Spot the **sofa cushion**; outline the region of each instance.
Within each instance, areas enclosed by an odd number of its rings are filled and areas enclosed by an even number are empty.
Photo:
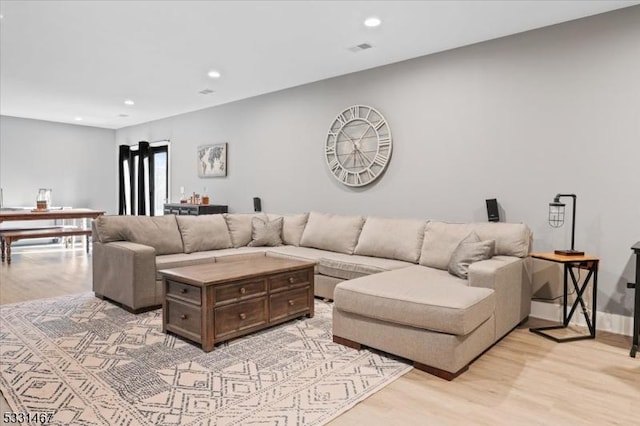
[[[476,232],[472,232],[460,242],[452,254],[448,267],[449,273],[462,279],[467,279],[469,266],[473,263],[484,260],[490,259],[493,255],[495,248],[495,241],[491,240],[481,241]]]
[[[157,255],[178,253],[183,252],[183,245],[181,235],[177,224],[175,215],[166,215],[162,216],[101,216],[96,219],[96,228],[98,232],[100,242],[105,243],[116,241],[128,241],[153,247],[156,251]]]
[[[347,255],[339,253],[327,252],[325,256],[320,258],[318,270],[321,275],[347,280],[381,272],[408,267],[413,265],[412,263],[390,259],[372,257],[355,255]]]
[[[282,217],[266,221],[255,216],[252,220],[252,233],[251,240],[247,245],[251,247],[272,246],[277,246],[282,245],[282,237],[281,239],[283,224],[283,219]]]
[[[215,263],[215,257],[211,251],[202,251],[188,254],[186,253],[181,253],[156,256],[156,280],[161,280],[162,276],[158,271],[163,269],[167,269],[209,263]]]
[[[365,222],[356,247],[354,253],[356,254],[401,260],[414,263],[418,262],[423,241],[426,221],[422,220],[400,219],[373,217],[368,217]]]
[[[300,245],[302,246],[322,249],[342,253],[353,254],[356,245],[365,219],[361,216],[343,216],[323,213],[311,212],[301,239]]]
[[[268,248],[267,255],[278,256],[304,260],[309,260],[318,262],[314,270],[315,274],[321,274],[325,276],[342,279],[350,279],[380,272],[412,266],[411,263],[397,260],[354,255],[350,255],[312,248],[304,247],[282,246],[278,247]]]
[[[465,281],[452,276],[445,271],[415,265],[410,267],[371,275],[339,283],[334,292],[334,305],[337,309],[366,317],[428,330],[463,336],[470,333],[493,315],[495,308],[495,296],[493,290],[479,287],[468,287]]]
[[[419,264],[440,269],[447,270],[451,255],[461,240],[471,232],[475,231],[481,240],[496,240],[495,255],[502,255],[520,257],[526,257],[528,254],[531,236],[529,228],[525,224],[505,223],[471,223],[459,224],[429,221],[426,226],[424,239]]]
[[[264,255],[265,248],[260,248],[243,247],[239,248],[231,248],[196,252],[188,254],[182,253],[158,256],[155,257],[156,265],[156,280],[161,280],[162,276],[157,271],[167,269],[195,265],[206,263],[212,263],[234,259],[239,259],[247,256]]]
[[[231,237],[233,247],[240,247],[247,246],[251,240],[252,230],[252,220],[255,216],[267,222],[268,219],[265,213],[258,213],[256,214],[224,214]]]
[[[176,216],[177,223],[181,234],[185,253],[193,253],[193,252],[227,248],[232,247],[231,239],[224,216],[217,214],[210,215],[200,215],[196,216],[182,215]]]
[[[279,217],[283,217],[282,239],[284,244],[296,246],[300,246],[300,241],[308,219],[309,213],[303,213],[301,214],[285,215],[267,214],[269,220],[273,220]]]

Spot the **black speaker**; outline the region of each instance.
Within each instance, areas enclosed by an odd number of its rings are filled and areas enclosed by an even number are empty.
[[[262,210],[261,204],[261,200],[259,197],[255,197],[253,198],[254,210],[256,212],[261,212]]]
[[[487,211],[488,219],[489,222],[499,222],[500,219],[499,214],[498,204],[496,199],[487,199],[486,202]]]

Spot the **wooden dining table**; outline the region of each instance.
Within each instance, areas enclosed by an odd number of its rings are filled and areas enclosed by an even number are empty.
[[[91,229],[86,222],[87,219],[94,219],[104,214],[104,211],[80,208],[39,210],[19,209],[15,209],[10,209],[0,210],[0,225],[4,222],[15,221],[58,220],[69,220],[84,219],[81,227],[51,226],[25,226],[6,228],[0,227],[0,239],[2,260],[4,263],[5,257],[9,265],[11,262],[11,243],[21,239],[34,238],[43,238],[70,237],[83,234],[86,238],[86,249],[89,250],[89,237],[91,233]]]

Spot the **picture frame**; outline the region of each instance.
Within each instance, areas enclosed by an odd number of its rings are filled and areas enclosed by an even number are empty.
[[[227,177],[227,143],[220,143],[218,144],[214,144],[202,145],[197,148],[197,164],[198,176],[202,178],[217,177]]]

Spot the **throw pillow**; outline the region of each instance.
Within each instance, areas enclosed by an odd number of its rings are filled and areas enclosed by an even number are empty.
[[[309,213],[303,213],[301,214],[283,215],[267,214],[269,220],[273,220],[279,217],[283,217],[283,223],[282,236],[283,244],[288,245],[299,246],[302,235],[308,219]]]
[[[490,259],[493,255],[495,248],[495,240],[491,240],[481,241],[479,237],[475,232],[472,232],[460,242],[454,251],[450,259],[448,266],[448,272],[453,275],[463,279],[468,279],[469,264],[483,260]]]
[[[311,212],[306,225],[299,246],[316,248],[340,253],[353,254],[360,234],[363,226],[365,222],[365,218],[361,216],[345,216],[315,212]]]
[[[196,216],[186,215],[180,215],[176,216],[177,223],[181,234],[185,253],[221,249],[233,247],[225,219],[222,215],[216,214],[197,215]]]
[[[255,214],[224,214],[225,219],[231,236],[232,243],[235,248],[247,246],[251,240],[252,228],[252,220],[255,216],[264,220],[268,220],[266,213],[257,213]]]
[[[283,218],[281,217],[271,221],[266,221],[260,218],[254,217],[252,220],[252,239],[247,246],[253,247],[266,246],[277,246],[282,245],[282,237],[281,239],[283,224]]]

